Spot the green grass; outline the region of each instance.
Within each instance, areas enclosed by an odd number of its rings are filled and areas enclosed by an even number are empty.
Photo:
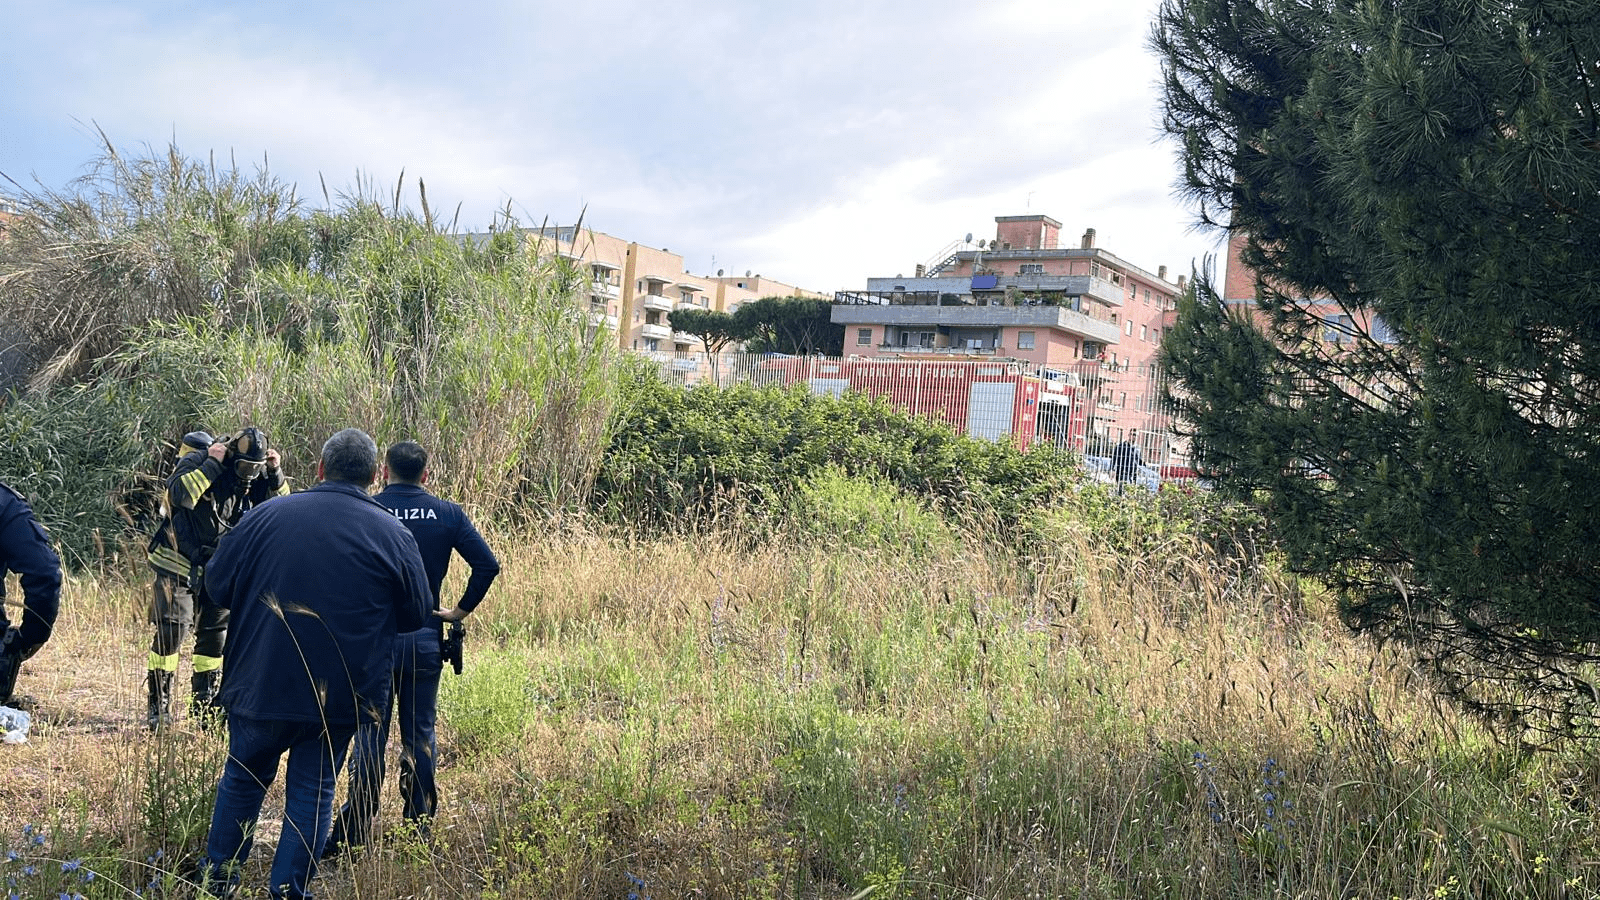
[[[894,898],[1595,897],[1594,757],[1582,748],[1530,758],[1497,747],[1477,724],[1433,703],[1406,663],[1348,638],[1321,595],[1273,568],[1219,555],[1193,527],[1109,539],[1056,520],[1058,539],[1021,555],[1004,541],[970,536],[939,557],[863,540],[833,548],[804,533],[752,544],[744,533],[641,540],[585,532],[496,539],[506,571],[472,624],[464,676],[447,674],[441,698],[442,816],[430,845],[395,830],[373,851],[320,878],[326,897],[651,897]],[[193,734],[148,739],[138,727],[142,586],[110,577],[72,583],[61,635],[23,676],[41,724],[10,762],[17,772],[60,769],[71,778],[10,778],[0,788],[8,825],[0,845],[17,848],[24,823],[47,828],[50,862],[92,859],[100,878],[75,887],[88,897],[120,897],[164,871],[181,874],[194,845],[185,824],[152,820],[149,794],[127,787],[169,785],[178,812],[204,787],[192,774],[210,750]],[[247,883],[259,883],[276,831],[271,800]],[[398,798],[385,795],[384,825],[397,825]],[[1133,528],[1149,510],[1122,516]]]

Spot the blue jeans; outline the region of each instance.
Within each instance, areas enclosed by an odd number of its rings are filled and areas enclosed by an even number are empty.
[[[336,849],[369,844],[385,772],[385,753],[392,716],[397,709],[402,746],[399,778],[404,817],[425,833],[437,807],[436,774],[437,745],[436,740],[437,698],[442,668],[439,628],[431,627],[397,636],[393,660],[391,702],[385,703],[381,722],[362,724],[356,733],[349,760],[349,786],[347,800],[334,827],[331,844]]]
[[[238,885],[240,868],[252,849],[254,828],[266,791],[275,779],[282,754],[289,753],[285,774],[285,815],[269,878],[270,893],[273,898],[310,898],[309,884],[328,833],[337,772],[350,743],[355,726],[326,726],[319,724],[260,720],[229,712],[229,755],[220,781],[207,842],[203,874],[214,887]]]

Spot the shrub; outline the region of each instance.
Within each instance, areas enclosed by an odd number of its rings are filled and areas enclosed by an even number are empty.
[[[958,435],[947,425],[897,411],[884,400],[853,392],[838,398],[813,395],[805,387],[688,388],[668,383],[654,372],[637,367],[625,378],[619,418],[597,474],[590,507],[608,522],[646,528],[698,528],[740,513],[775,520],[808,480],[830,466],[845,475],[875,479],[931,501],[944,513],[977,507],[992,513],[1002,525],[1014,525],[1027,510],[1053,501],[1069,488],[1076,472],[1069,454],[1043,446],[1023,453],[1007,442],[992,442]]]

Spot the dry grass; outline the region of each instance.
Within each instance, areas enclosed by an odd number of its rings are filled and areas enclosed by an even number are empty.
[[[1277,571],[1226,562],[1178,534],[1138,559],[1112,552],[1091,535],[1067,532],[1060,545],[1030,561],[983,539],[939,560],[717,534],[639,542],[590,533],[494,538],[506,571],[472,624],[466,677],[446,676],[442,720],[442,818],[429,847],[398,836],[320,879],[328,897],[476,896],[847,897],[865,888],[896,897],[1593,896],[1587,860],[1596,843],[1585,810],[1558,793],[1593,781],[1582,754],[1531,762],[1494,748],[1474,724],[1436,706],[1403,663],[1350,639],[1335,622],[1324,598]],[[215,741],[183,732],[152,739],[142,729],[144,573],[71,583],[57,637],[27,668],[21,688],[39,719],[30,744],[6,748],[0,802],[8,823],[46,823],[75,855],[138,860],[154,853],[145,771],[186,772],[174,755],[211,762]],[[270,846],[281,809],[269,798],[262,835]],[[384,798],[390,825],[399,802]]]

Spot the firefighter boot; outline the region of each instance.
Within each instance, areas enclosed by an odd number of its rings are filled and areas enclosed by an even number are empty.
[[[148,703],[147,710],[147,728],[153,731],[171,723],[171,697],[174,672],[150,668],[147,672]]]
[[[189,714],[191,718],[196,720],[202,729],[208,729],[222,718],[223,710],[217,700],[221,671],[215,670],[193,673],[191,677],[191,700]]]

